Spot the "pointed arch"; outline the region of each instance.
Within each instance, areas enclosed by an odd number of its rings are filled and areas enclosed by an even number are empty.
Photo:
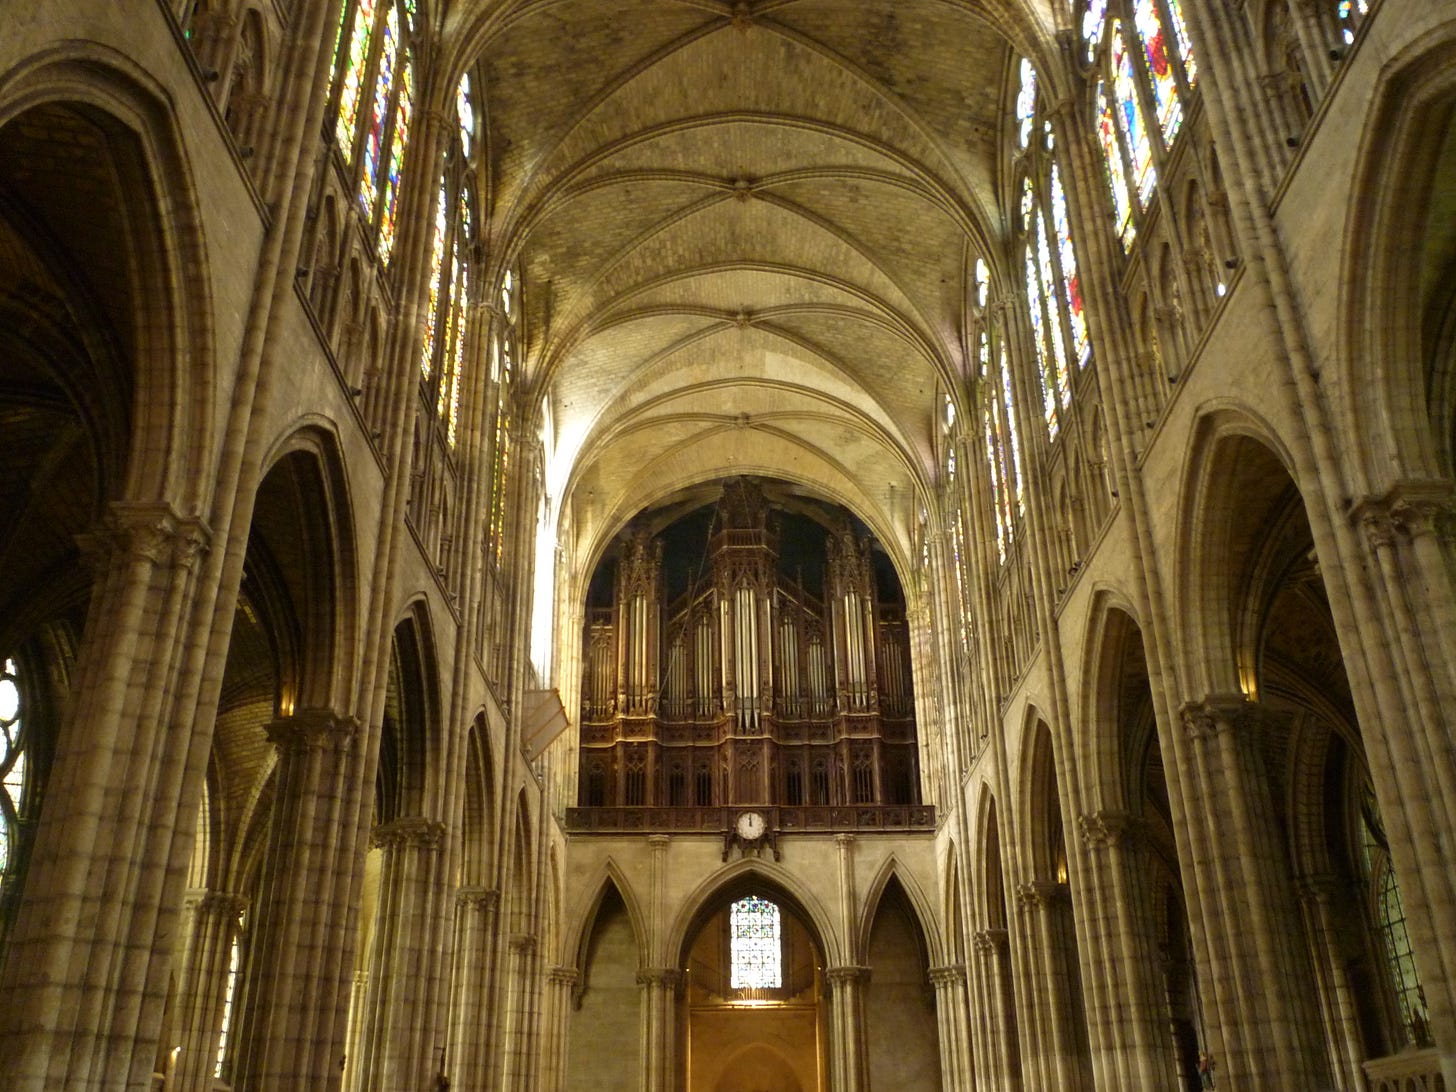
[[[856,931],[855,951],[868,952],[869,939],[877,916],[892,887],[897,886],[912,911],[924,945],[928,966],[935,966],[947,961],[944,942],[933,900],[924,890],[907,867],[892,853],[882,863],[867,888]]]
[[[637,947],[639,967],[649,965],[648,940],[646,917],[636,892],[625,873],[614,859],[609,857],[600,868],[596,877],[589,882],[580,884],[582,888],[593,892],[592,898],[581,906],[576,918],[564,931],[564,939],[570,942],[566,949],[567,962],[575,967],[584,982],[588,969],[587,963],[590,942],[605,898],[613,891],[625,908]]]
[[[731,864],[703,880],[683,898],[665,937],[665,952],[671,965],[681,965],[694,937],[705,922],[727,902],[749,893],[768,894],[792,911],[806,926],[825,960],[825,966],[835,966],[852,961],[848,938],[841,937],[834,928],[832,915],[794,873],[778,864],[745,858]]]

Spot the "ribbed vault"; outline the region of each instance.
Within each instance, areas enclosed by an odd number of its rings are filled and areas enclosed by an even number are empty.
[[[549,493],[571,513],[577,559],[589,557],[632,513],[695,482],[750,472],[799,482],[856,509],[904,560],[918,504],[934,477],[936,393],[965,368],[962,322],[970,268],[1000,231],[999,150],[1013,52],[1002,29],[1010,16],[998,7],[931,0],[769,0],[757,3],[568,1],[507,4],[452,28],[477,56],[492,144],[490,238],[495,266],[518,262],[525,282],[526,388],[551,406]]]

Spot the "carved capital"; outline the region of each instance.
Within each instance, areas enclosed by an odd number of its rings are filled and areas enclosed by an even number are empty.
[[[328,709],[305,709],[286,717],[281,717],[269,723],[265,730],[268,738],[278,749],[280,754],[299,754],[327,750],[346,751],[352,746],[360,731],[360,722],[353,716],[341,716]]]
[[[245,896],[231,893],[202,890],[190,891],[184,899],[184,908],[198,917],[217,917],[237,925],[250,902]]]
[[[534,935],[524,934],[511,934],[507,940],[507,946],[510,953],[515,956],[529,957],[535,954],[538,944],[538,940]]]
[[[549,984],[559,989],[569,989],[575,987],[580,978],[580,973],[575,967],[565,966],[554,966],[546,973]]]
[[[929,978],[934,987],[938,990],[964,984],[966,979],[966,967],[962,964],[953,964],[933,967],[929,968]]]
[[[1311,905],[1327,904],[1333,901],[1338,892],[1339,885],[1332,874],[1318,873],[1300,877],[1295,884],[1301,902]]]
[[[653,988],[676,991],[682,980],[682,972],[676,968],[640,968],[636,974],[637,985]]]
[[[182,516],[166,503],[149,504],[118,502],[112,504],[95,529],[76,538],[85,560],[98,572],[117,559],[127,562],[145,562],[155,567],[172,566],[190,570],[210,543],[211,531],[202,519]]]
[[[1070,894],[1067,885],[1048,881],[1031,881],[1017,885],[1015,891],[1019,906],[1024,910],[1028,910],[1053,906],[1068,899]]]
[[[457,908],[485,913],[494,914],[498,909],[500,901],[500,891],[496,888],[472,887],[459,887],[456,896]]]
[[[416,816],[404,818],[374,827],[371,833],[371,845],[376,848],[393,848],[414,847],[432,850],[438,849],[443,841],[446,828],[442,822]]]
[[[1103,848],[1120,845],[1130,841],[1139,833],[1140,821],[1129,813],[1117,811],[1101,810],[1079,816],[1078,822],[1083,842],[1089,848]]]
[[[976,950],[984,956],[991,956],[999,952],[1005,952],[1009,950],[1009,930],[999,928],[978,930],[973,935],[972,941]]]
[[[839,967],[825,968],[824,973],[824,979],[831,993],[850,988],[856,985],[868,985],[870,978],[870,967],[854,965],[844,965]]]
[[[1226,731],[1252,730],[1263,717],[1263,711],[1257,703],[1250,701],[1241,694],[1228,695],[1211,695],[1203,701],[1185,704],[1180,711],[1181,719],[1191,739],[1198,740],[1209,738]]]

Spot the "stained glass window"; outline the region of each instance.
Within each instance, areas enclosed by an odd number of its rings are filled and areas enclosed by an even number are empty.
[[[224,1075],[224,1068],[227,1058],[241,959],[241,945],[239,937],[234,937],[231,944],[223,1003],[223,1016],[213,1077],[220,1080]]]
[[[1100,39],[1107,12],[1107,0],[1088,0],[1082,22],[1082,34],[1087,50],[1087,56],[1090,61],[1095,55],[1097,46]]]
[[[975,267],[975,287],[976,303],[978,307],[984,308],[988,298],[990,281],[989,268],[983,259],[978,258]]]
[[[1165,144],[1171,145],[1181,125],[1182,111],[1176,78],[1161,20],[1155,0],[1135,0],[1134,21],[1141,40],[1157,116]]]
[[[336,128],[336,140],[346,159],[351,160],[358,115],[359,101],[366,69],[369,61],[371,41],[375,19],[375,0],[358,0],[352,29],[349,37],[347,58],[342,77],[342,84]]]
[[[420,367],[423,378],[427,380],[433,375],[437,325],[440,312],[441,280],[447,227],[448,193],[444,181],[442,182],[437,207],[429,277],[426,318],[420,360]]]
[[[1182,61],[1185,77],[1189,86],[1194,86],[1197,81],[1197,66],[1190,38],[1181,8],[1181,0],[1166,0],[1167,11],[1170,19],[1170,24],[1177,47],[1177,52]]]
[[[1042,321],[1037,322],[1044,334],[1041,359],[1044,391],[1047,406],[1049,431],[1055,436],[1057,411],[1070,404],[1070,384],[1065,341],[1062,328],[1063,308],[1052,263],[1045,218],[1038,208],[1034,218],[1036,269],[1030,272],[1029,290],[1035,284],[1035,296],[1029,295],[1033,310],[1046,309]]]
[[[12,659],[6,659],[0,672],[0,882],[15,864],[18,852],[19,821],[25,777],[26,758],[24,745],[20,695],[16,662]]]
[[[388,172],[385,184],[384,213],[381,224],[379,248],[381,257],[387,263],[391,257],[395,238],[402,166],[410,132],[413,92],[413,69],[407,62],[402,71],[392,136]]]
[[[1133,169],[1134,182],[1140,206],[1145,208],[1156,186],[1157,178],[1153,163],[1150,139],[1142,117],[1132,60],[1127,51],[1119,24],[1114,19],[1110,32],[1110,43],[1114,76],[1114,91],[1122,134],[1129,150]]]
[[[735,902],[730,906],[730,988],[735,989],[778,989],[782,981],[781,966],[782,962],[781,919],[779,907],[766,899],[751,895]]]
[[[370,119],[364,144],[359,196],[366,218],[373,223],[379,189],[379,172],[385,153],[386,126],[399,48],[399,22],[397,9],[391,5],[386,16]]]
[[[1337,11],[1342,37],[1346,44],[1353,43],[1356,31],[1364,17],[1368,12],[1368,5],[1367,0],[1340,0]]]
[[[474,113],[471,97],[470,79],[467,72],[458,86],[456,97],[457,117],[459,122],[464,156],[471,156],[474,130]]]
[[[1090,358],[1090,343],[1088,339],[1080,278],[1071,239],[1066,201],[1057,166],[1053,164],[1050,174],[1050,204],[1056,239],[1061,278],[1062,301],[1067,310],[1072,336],[1072,352],[1079,365],[1085,366]]]
[[[1136,236],[1136,231],[1125,171],[1125,164],[1116,130],[1112,103],[1106,92],[1105,82],[1099,80],[1096,93],[1097,109],[1097,133],[1106,165],[1117,230],[1125,251],[1130,247]]]
[[[1020,87],[1017,102],[1017,114],[1020,142],[1022,148],[1027,145],[1033,125],[1036,97],[1036,75],[1034,67],[1028,59],[1022,59],[1020,70]]]
[[[449,336],[446,352],[446,371],[442,377],[436,411],[445,423],[447,443],[453,447],[457,439],[458,418],[464,363],[469,276],[467,259],[471,218],[468,190],[462,188],[457,210],[455,237],[452,247],[452,306]]]

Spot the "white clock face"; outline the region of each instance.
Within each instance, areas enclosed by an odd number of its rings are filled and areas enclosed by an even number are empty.
[[[739,835],[744,841],[754,841],[762,836],[766,828],[766,821],[760,813],[752,811],[748,811],[740,814],[737,819],[736,828]]]

